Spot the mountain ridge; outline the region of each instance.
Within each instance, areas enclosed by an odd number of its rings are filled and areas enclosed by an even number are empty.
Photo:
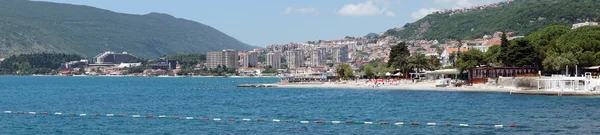
[[[186,53],[202,53],[226,49],[248,50],[255,47],[244,43],[208,25],[162,13],[154,12],[142,15],[120,13],[89,6],[35,1],[15,0],[0,1],[0,57],[6,57],[10,55],[48,52],[81,54],[90,58],[104,51],[128,52],[144,58],[152,58],[167,54]]]
[[[592,0],[516,0],[511,3],[503,2],[497,3],[501,6],[494,8],[487,8],[454,15],[444,14],[430,14],[412,23],[408,23],[401,28],[390,29],[385,32],[385,36],[396,36],[404,39],[413,40],[417,39],[434,40],[457,39],[470,39],[479,38],[485,35],[490,35],[497,31],[507,31],[514,32],[518,35],[527,35],[551,25],[557,24],[566,25],[588,21],[600,21],[600,9],[597,8],[600,4]]]

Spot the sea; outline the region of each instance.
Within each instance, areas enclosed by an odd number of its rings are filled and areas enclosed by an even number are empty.
[[[217,134],[319,134],[462,134],[600,134],[600,97],[568,97],[546,96],[512,95],[508,93],[417,91],[362,89],[275,88],[237,88],[237,84],[262,83],[273,83],[280,80],[273,78],[160,78],[138,77],[32,77],[4,76],[0,78],[0,134],[14,135],[21,134],[72,134],[76,135],[101,134],[137,134],[160,135],[187,134],[195,135],[202,134],[212,135]],[[106,114],[115,115],[109,118]],[[349,119],[353,123],[345,123]],[[54,113],[60,112],[61,116]]]

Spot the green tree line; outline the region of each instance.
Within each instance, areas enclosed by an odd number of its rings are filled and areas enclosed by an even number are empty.
[[[545,73],[559,73],[564,70],[568,66],[573,67],[576,65],[583,67],[595,66],[600,64],[600,27],[596,26],[585,26],[572,30],[568,27],[563,25],[554,25],[535,32],[527,37],[515,39],[508,42],[504,35],[500,46],[491,46],[488,51],[484,53],[476,49],[472,49],[463,53],[459,57],[456,63],[457,67],[460,71],[464,71],[479,65],[519,67],[534,67]]]
[[[48,74],[52,72],[61,68],[61,64],[66,62],[73,61],[78,61],[85,58],[75,54],[53,53],[39,53],[37,54],[28,54],[14,55],[7,58],[0,63],[0,67],[1,73],[6,74],[16,74],[17,70],[21,74]]]

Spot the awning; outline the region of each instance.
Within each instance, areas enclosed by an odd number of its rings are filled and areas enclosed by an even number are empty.
[[[424,72],[429,75],[452,75],[459,74],[459,71],[456,69],[445,69],[441,70],[429,71]]]
[[[598,70],[600,67],[600,66],[593,66],[591,67],[586,67],[583,69],[591,69]]]

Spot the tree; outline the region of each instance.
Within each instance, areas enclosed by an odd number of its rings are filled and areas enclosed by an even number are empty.
[[[543,68],[542,63],[546,57],[546,52],[551,49],[553,51],[558,51],[556,48],[556,42],[558,38],[570,31],[570,28],[564,25],[553,25],[536,32],[535,32],[525,38],[534,46],[534,53],[536,56],[534,60],[535,65],[537,65],[537,67],[541,69]]]
[[[178,61],[182,68],[195,68],[195,66],[202,63],[206,61],[206,56],[205,54],[193,53],[191,54],[178,54],[168,55],[166,56],[167,60],[171,60]],[[148,62],[143,62],[141,63],[145,65]],[[143,59],[140,61],[144,61]]]
[[[353,73],[353,69],[350,64],[345,63],[343,63],[339,65],[336,68],[336,73],[338,77],[344,80],[347,80],[354,77]]]
[[[500,58],[501,53],[501,49],[499,45],[497,45],[489,47],[487,52],[485,52],[485,62],[489,65],[500,65],[499,56]]]
[[[504,59],[504,65],[507,66],[521,67],[528,66],[534,66],[534,59],[535,61],[537,55],[534,52],[534,46],[530,45],[528,40],[527,40],[523,38],[519,38],[512,41],[509,47],[502,53],[506,55]]]
[[[417,71],[415,72],[419,72],[426,69],[430,69],[430,61],[427,56],[426,56],[423,54],[416,54],[418,55],[410,56],[408,59],[409,62],[408,65],[411,69]]]
[[[273,68],[269,68],[266,70],[262,71],[262,73],[277,73],[277,69]]]
[[[439,58],[434,56],[431,56],[427,59],[429,59],[429,66],[431,66],[427,69],[434,70],[439,69],[442,65],[441,66],[440,60]]]
[[[457,62],[457,68],[459,72],[459,73],[463,73],[465,71],[480,65],[484,65],[485,64],[484,57],[484,53],[477,49],[472,49],[468,51],[463,53],[458,59]]]
[[[595,66],[599,64],[600,64],[599,57],[596,57],[596,53],[595,55],[594,52],[590,51],[586,51],[582,53],[578,53],[577,58],[579,66],[584,67],[588,67]]]
[[[84,67],[80,67],[78,71],[78,73],[83,74],[85,73],[85,68]]]
[[[410,69],[408,58],[410,56],[410,52],[407,47],[405,41],[394,46],[392,46],[390,53],[388,64],[388,67],[390,67],[402,69],[403,72],[408,73]]]
[[[364,71],[365,75],[367,78],[371,78],[375,77],[375,73],[374,69],[375,71],[374,67],[369,64],[368,64],[364,66]]]
[[[457,53],[455,52],[453,52],[449,54],[448,61],[451,65],[452,67],[456,67]]]
[[[502,63],[505,64],[506,63],[506,59],[509,57],[508,53],[508,49],[510,45],[510,43],[508,39],[507,40],[506,32],[502,32],[500,50],[499,60],[501,64]]]
[[[573,66],[577,64],[578,64],[578,62],[575,56],[571,53],[564,53],[560,54],[552,54],[546,58],[543,62],[543,68],[549,72],[551,72],[556,73],[566,69],[566,66]]]

